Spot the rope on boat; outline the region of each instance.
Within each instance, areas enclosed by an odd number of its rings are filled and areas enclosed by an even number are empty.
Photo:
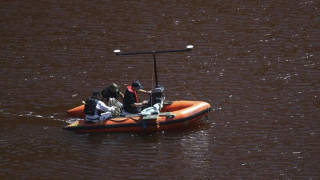
[[[139,121],[141,120],[141,116],[140,119],[135,119],[132,117],[128,117],[125,119],[108,119],[108,121],[121,122],[126,121],[132,119],[130,120]]]
[[[109,121],[117,122],[121,122],[129,120],[131,118],[125,118],[127,119],[122,119],[118,120],[114,119],[109,119]]]

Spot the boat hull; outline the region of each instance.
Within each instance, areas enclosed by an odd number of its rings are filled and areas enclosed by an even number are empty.
[[[148,131],[146,132],[160,131],[174,129],[188,126],[189,125],[205,116],[207,116],[211,108],[210,104],[202,101],[173,101],[172,103],[164,105],[159,114],[142,116],[143,115],[130,115],[123,117],[118,117],[105,120],[99,123],[91,124],[85,124],[84,120],[79,120],[75,122],[64,127],[64,129],[74,131],[80,133],[105,132],[117,132]],[[84,106],[82,105],[67,111],[70,115],[83,118],[84,117],[83,110]]]

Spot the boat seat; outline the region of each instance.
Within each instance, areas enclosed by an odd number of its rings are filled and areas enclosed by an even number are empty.
[[[156,114],[143,116],[143,119],[141,120],[148,120],[157,119],[158,116],[165,116],[167,119],[170,118],[176,117],[174,115],[169,112],[161,112],[158,114]]]
[[[143,116],[142,114],[129,114],[125,116],[121,116],[124,117],[128,117],[126,118],[135,117],[142,117],[142,120],[147,120],[156,119],[158,115],[159,116],[166,116],[166,118],[172,118],[175,116],[169,112],[160,112],[159,114],[157,113],[158,114],[147,115]]]

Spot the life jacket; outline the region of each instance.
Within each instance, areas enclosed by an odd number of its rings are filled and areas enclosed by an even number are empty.
[[[98,99],[91,97],[87,99],[86,99],[85,103],[84,112],[83,110],[84,114],[93,116],[94,115],[95,115],[96,110],[96,106],[98,102]]]
[[[138,98],[137,93],[136,91],[132,90],[132,86],[127,86],[128,91],[131,92],[135,94],[135,98],[136,102],[138,102]]]

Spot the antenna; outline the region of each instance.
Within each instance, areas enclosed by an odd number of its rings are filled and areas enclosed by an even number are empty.
[[[130,55],[147,54],[152,54],[154,61],[154,68],[155,78],[156,88],[160,87],[159,86],[158,81],[157,71],[156,58],[156,54],[159,53],[165,53],[178,52],[182,52],[191,51],[193,49],[193,45],[188,45],[187,44],[186,49],[174,50],[169,50],[153,51],[136,52],[134,52],[122,53],[121,50],[117,49],[118,50],[114,50],[114,52],[117,56]]]

